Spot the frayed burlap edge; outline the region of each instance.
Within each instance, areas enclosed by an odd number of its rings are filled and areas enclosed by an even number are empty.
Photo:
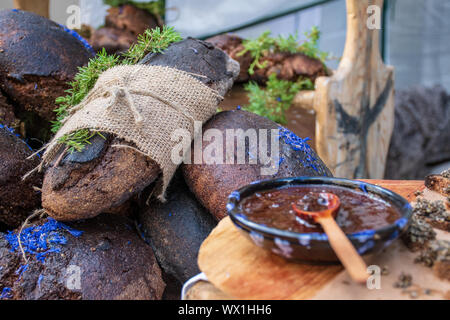
[[[39,169],[53,162],[64,146],[59,141],[64,135],[72,133],[82,129],[109,133],[135,145],[138,151],[147,156],[158,164],[163,174],[159,189],[158,199],[164,201],[167,187],[178,165],[171,160],[171,153],[174,146],[180,142],[171,139],[173,133],[179,129],[187,130],[193,139],[194,133],[194,121],[205,122],[216,113],[217,106],[222,98],[217,92],[196,79],[191,74],[169,67],[139,65],[114,67],[101,74],[94,87],[83,101],[78,105],[69,110],[69,116],[65,119],[62,127],[46,147]]]

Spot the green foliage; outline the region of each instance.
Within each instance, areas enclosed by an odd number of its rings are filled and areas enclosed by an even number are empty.
[[[90,144],[90,140],[94,135],[95,137],[96,132],[92,131],[92,132],[88,129],[82,129],[80,130],[79,130],[63,136],[59,139],[59,143],[64,144],[65,144],[68,149],[69,152],[80,151],[82,151],[85,146],[85,145]]]
[[[58,106],[55,110],[58,119],[52,123],[52,132],[57,132],[62,126],[62,122],[68,115],[69,109],[80,103],[94,86],[101,73],[115,66],[127,64],[128,65],[136,64],[150,52],[161,53],[172,43],[182,40],[180,34],[173,30],[173,28],[164,26],[161,31],[159,27],[151,30],[146,30],[144,34],[139,36],[136,44],[131,47],[123,56],[122,58],[115,55],[108,55],[104,48],[96,57],[90,60],[87,66],[79,68],[79,72],[75,76],[72,82],[69,83],[70,87],[66,92],[66,96],[57,98],[55,102]],[[76,151],[81,151],[85,145],[89,143],[89,139],[99,132],[92,132],[87,129],[83,129],[70,134],[65,135],[59,139],[59,142],[66,145],[71,152]]]
[[[328,57],[328,53],[320,51],[318,47],[318,41],[320,37],[320,33],[319,29],[315,26],[314,25],[310,31],[311,32],[306,32],[305,35],[307,39],[307,41],[303,42],[298,48],[298,52],[300,52],[312,58],[315,58],[321,60],[323,64],[324,62]]]
[[[276,74],[271,74],[266,84],[265,88],[260,87],[257,83],[251,82],[245,86],[249,99],[250,104],[243,108],[247,110],[268,118],[280,124],[286,124],[287,120],[285,114],[290,107],[295,96],[300,90],[314,90],[314,85],[310,79],[306,78],[300,78],[295,82],[277,79]],[[307,40],[300,45],[298,43],[298,34],[290,35],[287,37],[279,36],[275,38],[270,36],[271,32],[267,31],[263,33],[257,38],[253,40],[244,40],[243,44],[244,50],[238,53],[238,57],[250,52],[253,59],[248,71],[250,75],[254,74],[255,68],[266,68],[266,62],[261,62],[261,59],[271,53],[281,52],[298,53],[302,53],[312,58],[318,59],[324,63],[328,56],[328,54],[319,50],[318,45],[318,41],[320,37],[320,32],[317,27],[313,27],[310,31],[305,33]]]
[[[262,69],[266,67],[266,63],[261,64],[260,59],[265,53],[271,51],[275,46],[275,39],[270,37],[271,31],[267,31],[262,33],[259,37],[253,40],[244,40],[243,42],[244,50],[236,55],[241,56],[248,52],[252,55],[253,60],[249,68],[249,74],[253,74],[255,66]]]
[[[290,34],[287,38],[283,37],[280,35],[276,40],[277,49],[281,52],[284,52],[295,53],[299,51],[298,46],[298,32],[294,35]]]
[[[165,13],[165,1],[161,0],[151,1],[143,3],[127,0],[103,0],[104,4],[109,5],[112,7],[116,7],[127,4],[130,4],[140,9],[145,10],[156,16],[163,17]]]
[[[263,32],[258,38],[245,40],[243,42],[244,50],[238,53],[238,56],[242,56],[249,51],[253,59],[248,71],[250,75],[254,74],[255,67],[262,69],[266,67],[266,63],[261,63],[260,59],[270,53],[279,52],[302,53],[310,57],[318,59],[324,62],[328,55],[328,54],[319,50],[318,45],[318,41],[321,33],[317,27],[313,27],[310,32],[305,33],[307,40],[300,45],[298,43],[298,34],[288,36],[287,38],[280,35],[276,38],[270,37],[271,32],[269,31]]]
[[[300,90],[310,90],[314,89],[314,85],[309,78],[301,79],[295,82],[277,79],[276,74],[271,74],[266,84],[266,88],[261,88],[256,82],[251,82],[245,85],[245,89],[248,93],[249,101],[251,103],[243,108],[246,110],[268,118],[280,124],[286,124],[287,121],[285,113],[290,107],[293,99]]]
[[[119,62],[119,57],[107,54],[105,49],[103,47],[102,51],[89,61],[88,65],[84,67],[78,67],[79,71],[75,76],[72,82],[69,83],[70,87],[66,92],[66,96],[57,98],[55,102],[60,106],[54,110],[57,115],[57,120],[53,122],[52,132],[56,133],[62,126],[61,122],[67,115],[70,108],[80,103],[94,86],[100,74],[110,68],[116,66]]]
[[[164,26],[162,29],[158,28],[152,29],[148,29],[142,34],[138,36],[137,43],[132,45],[126,53],[124,53],[124,64],[136,64],[150,52],[160,53],[166,49],[171,43],[176,42],[182,40],[180,34],[174,31],[173,27]]]

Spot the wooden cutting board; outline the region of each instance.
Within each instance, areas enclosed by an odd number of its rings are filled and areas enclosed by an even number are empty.
[[[339,265],[318,265],[291,263],[267,251],[255,246],[242,235],[233,225],[229,218],[224,218],[204,242],[200,248],[198,260],[200,270],[208,277],[209,282],[202,281],[194,285],[187,293],[186,299],[270,299],[409,299],[412,295],[393,287],[401,271],[413,275],[413,289],[417,289],[419,298],[430,299],[442,299],[450,290],[450,282],[442,281],[435,277],[430,269],[412,262],[418,253],[411,253],[400,241],[396,242],[384,252],[373,257],[364,257],[369,266],[373,264],[382,267],[388,267],[389,273],[381,277],[381,288],[372,290],[353,284],[345,270]],[[414,191],[425,189],[422,181],[363,180],[370,183],[377,184],[398,193],[410,201],[415,200]],[[450,239],[449,234],[445,232],[439,232],[439,237]]]

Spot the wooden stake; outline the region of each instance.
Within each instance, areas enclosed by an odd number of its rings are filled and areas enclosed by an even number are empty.
[[[316,149],[322,159],[337,177],[382,179],[384,175],[385,164],[394,122],[394,67],[384,65],[379,50],[379,29],[369,29],[367,22],[369,17],[368,8],[373,5],[382,12],[383,0],[347,0],[347,33],[344,53],[338,68],[331,77],[319,77],[315,84],[316,88],[312,99],[311,93],[301,93],[294,101],[294,105],[305,108],[311,108],[311,102],[313,98],[312,108],[316,111]]]
[[[44,17],[49,18],[49,0],[14,0],[14,7],[17,9],[33,12]]]

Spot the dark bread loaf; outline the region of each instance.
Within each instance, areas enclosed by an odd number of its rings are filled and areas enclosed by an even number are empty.
[[[125,4],[118,7],[112,7],[108,9],[108,14],[105,18],[105,27],[115,28],[115,29],[128,31],[136,37],[141,34],[145,32],[146,29],[152,29],[160,26],[158,23],[158,19],[152,14],[146,10],[140,9],[134,6],[129,4]]]
[[[93,55],[84,45],[84,44],[69,33],[61,26],[52,21],[30,12],[15,10],[1,10],[0,15],[0,89],[10,100],[15,102],[20,110],[15,111],[30,111],[47,120],[54,120],[55,98],[66,95],[64,91],[68,88],[68,83],[78,71],[78,67],[85,65]]]
[[[108,54],[119,54],[126,51],[136,40],[136,37],[130,32],[120,30],[113,28],[104,27],[93,32],[90,38],[90,43],[95,51],[98,52],[104,48]]]
[[[157,18],[147,11],[128,4],[126,4],[119,7],[112,7],[108,9],[108,14],[105,18],[105,27],[93,31],[89,40],[95,51],[100,51],[103,47],[110,54],[120,53],[126,51],[132,44],[136,42],[138,35],[143,33],[147,29],[152,29],[156,27],[161,27]]]
[[[226,129],[241,129],[245,131],[249,129],[274,129],[280,128],[279,147],[280,154],[278,171],[272,175],[261,175],[261,167],[267,167],[258,160],[258,164],[249,164],[249,147],[247,142],[245,147],[246,157],[245,164],[183,164],[182,168],[185,179],[191,190],[205,207],[219,220],[227,215],[226,206],[228,195],[233,191],[255,181],[273,178],[303,176],[332,176],[331,172],[310,147],[303,143],[300,148],[296,146],[296,141],[301,142],[294,134],[268,119],[249,112],[236,110],[218,113],[203,126],[203,133],[210,129],[219,129],[223,136],[223,154],[226,155]],[[234,154],[236,155],[237,145],[234,141]],[[203,143],[203,152],[207,147],[209,143]],[[270,130],[267,136],[271,139]],[[195,154],[194,147],[191,154]]]
[[[17,227],[30,215],[40,206],[40,193],[33,189],[33,186],[40,187],[42,183],[42,174],[34,175],[26,181],[22,181],[22,177],[28,172],[38,165],[40,160],[37,156],[30,160],[25,159],[33,153],[27,145],[14,134],[0,124],[0,221],[12,227]]]
[[[17,300],[161,300],[165,287],[160,269],[151,248],[138,236],[131,220],[117,216],[102,215],[94,219],[75,223],[69,226],[75,229],[68,232],[64,227],[54,231],[40,231],[40,237],[54,240],[51,245],[53,252],[46,255],[44,263],[38,260],[36,255],[27,253],[28,262],[26,269],[18,269],[23,263],[22,253],[18,249],[11,253],[11,243],[7,241],[10,237],[0,233],[0,265],[5,267],[0,270],[0,288],[10,287],[9,298]],[[48,227],[49,221],[44,220],[31,225],[34,226],[47,224],[47,229],[53,229]],[[55,241],[64,237],[66,241]],[[24,234],[30,234],[25,229]],[[81,235],[76,231],[83,231]],[[25,242],[24,247],[28,247]]]
[[[215,226],[216,222],[213,218],[201,205],[187,187],[179,170],[171,182],[168,190],[167,203],[162,203],[155,199],[141,209],[139,218],[143,231],[150,242],[160,265],[163,271],[177,279],[181,285],[189,279],[199,273],[197,262],[197,257],[200,246]]]
[[[233,35],[225,34],[221,34],[208,39],[207,40],[217,47],[221,49],[227,53],[231,58],[239,62],[240,66],[240,72],[236,82],[247,82],[250,77],[248,70],[253,60],[249,51],[242,55],[237,55],[245,49],[242,43],[243,39],[237,36]]]
[[[130,144],[124,141],[111,137],[106,141],[98,137],[81,152],[76,152],[67,156],[56,166],[51,167],[46,171],[43,187],[42,205],[53,218],[60,220],[73,220],[93,217],[123,203],[135,194],[140,192],[157,179],[160,174],[160,168],[149,158],[137,152],[128,149],[111,147],[112,144]],[[223,95],[230,89],[239,71],[239,66],[222,51],[205,42],[194,39],[188,39],[172,44],[163,54],[149,54],[141,62],[148,65],[168,66],[181,70],[205,76],[197,78]]]
[[[42,205],[53,218],[62,221],[69,221],[94,217],[103,212],[109,211],[123,204],[135,194],[141,191],[158,177],[160,171],[157,165],[146,157],[130,149],[114,148],[111,144],[125,144],[121,140],[110,137],[106,141],[99,136],[95,136],[91,142],[91,145],[87,145],[82,155],[70,154],[63,159],[59,165],[53,166],[46,171],[42,191]]]

